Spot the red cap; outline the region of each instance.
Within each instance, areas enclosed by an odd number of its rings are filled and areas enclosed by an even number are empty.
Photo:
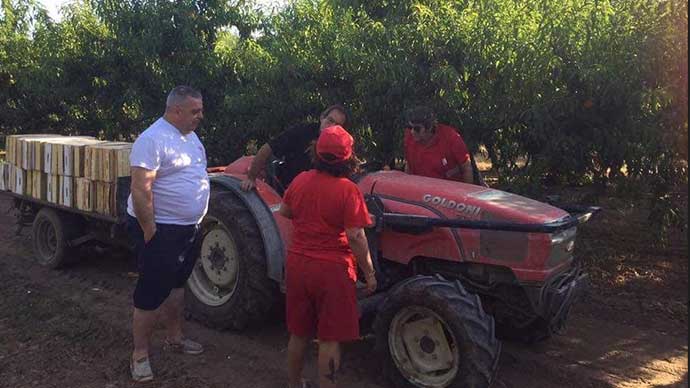
[[[354,140],[352,136],[344,129],[341,126],[337,125],[324,129],[321,133],[316,144],[316,148],[317,156],[323,161],[331,164],[341,162],[352,158]],[[325,160],[321,155],[323,154],[331,154],[335,156],[336,160]]]

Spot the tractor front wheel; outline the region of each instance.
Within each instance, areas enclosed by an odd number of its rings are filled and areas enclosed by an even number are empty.
[[[489,387],[494,378],[501,346],[494,336],[494,320],[483,311],[479,298],[465,290],[460,283],[447,281],[439,276],[417,276],[394,288],[384,302],[376,318],[375,327],[378,351],[383,355],[384,372],[395,387],[441,388],[452,387]]]

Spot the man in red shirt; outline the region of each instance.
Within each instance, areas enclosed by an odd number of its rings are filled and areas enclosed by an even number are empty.
[[[301,374],[309,339],[316,335],[319,340],[319,388],[335,388],[340,364],[340,343],[359,339],[359,316],[356,293],[357,267],[361,269],[365,277],[367,292],[374,293],[377,284],[364,230],[371,222],[362,194],[357,186],[348,178],[358,165],[353,153],[353,137],[340,126],[333,126],[323,130],[312,150],[314,169],[299,174],[292,182],[285,194],[279,214],[291,219],[294,227],[286,264],[287,305],[286,310],[288,329],[291,335],[288,346],[288,376],[290,388],[302,387]]]
[[[438,123],[434,113],[429,107],[420,106],[409,110],[406,114],[407,123],[404,138],[404,148],[406,163],[406,173],[442,179],[454,180],[473,184],[473,175],[469,152],[462,138],[456,129],[450,126]]]

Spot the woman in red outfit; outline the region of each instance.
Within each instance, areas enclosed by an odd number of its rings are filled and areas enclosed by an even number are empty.
[[[286,309],[288,331],[291,335],[288,346],[288,376],[290,388],[297,388],[305,385],[301,378],[306,348],[311,338],[315,336],[319,339],[318,367],[320,388],[336,387],[340,361],[340,343],[359,339],[359,317],[356,295],[357,266],[364,274],[368,293],[374,292],[377,284],[365,234],[363,228],[370,225],[371,221],[362,194],[357,186],[348,179],[358,164],[353,154],[353,137],[340,126],[334,126],[323,130],[312,150],[314,169],[299,174],[289,186],[280,209],[280,214],[292,220],[294,229],[286,263],[287,304]]]

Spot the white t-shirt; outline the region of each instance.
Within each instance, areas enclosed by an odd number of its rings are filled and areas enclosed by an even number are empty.
[[[130,166],[157,171],[157,175],[152,187],[153,195],[154,217],[157,223],[185,225],[199,224],[207,212],[210,190],[205,149],[197,136],[194,132],[187,135],[182,135],[179,130],[163,118],[160,118],[141,134],[134,143],[130,156]],[[131,194],[129,195],[127,213],[135,217]]]

